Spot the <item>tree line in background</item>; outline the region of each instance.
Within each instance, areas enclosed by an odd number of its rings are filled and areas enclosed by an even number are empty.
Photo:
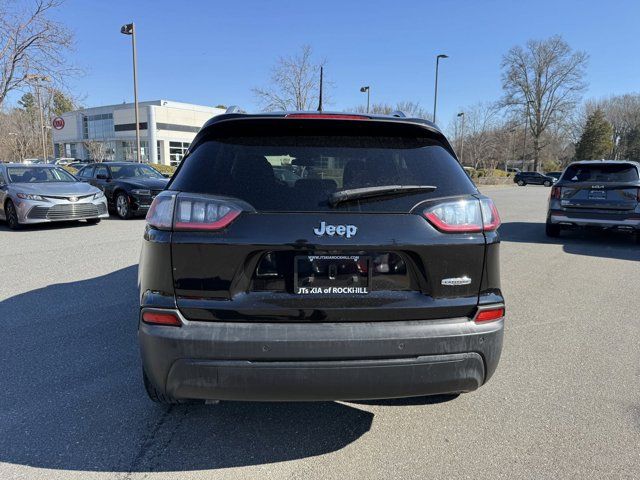
[[[77,69],[68,64],[66,55],[73,46],[73,36],[67,27],[51,18],[51,13],[63,3],[59,0],[34,0],[26,3],[0,0],[0,159],[19,160],[26,158],[42,157],[42,137],[44,136],[48,156],[54,155],[49,125],[52,117],[77,108],[77,100],[67,92],[66,79],[78,73]],[[16,106],[7,106],[7,99],[17,93],[23,93]],[[41,125],[40,108],[45,129]]]

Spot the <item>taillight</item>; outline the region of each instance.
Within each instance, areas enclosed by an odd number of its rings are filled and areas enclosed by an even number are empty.
[[[429,222],[441,231],[448,233],[471,233],[495,230],[500,226],[501,221],[494,203],[488,198],[483,198],[479,200],[464,200],[453,202],[448,202],[439,204],[426,209],[423,213]]]
[[[172,227],[174,206],[176,194],[172,192],[165,191],[160,193],[153,201],[147,213],[146,218],[148,225],[161,230],[170,230]]]
[[[148,224],[155,228],[163,230],[202,230],[213,231],[225,228],[243,212],[240,207],[229,201],[207,196],[172,192],[166,191],[158,195],[153,201],[146,218]]]
[[[550,196],[554,199],[560,199],[561,197],[561,187],[557,187],[556,186],[552,187]]]
[[[175,312],[144,311],[142,314],[142,321],[148,324],[171,326],[181,326],[182,324],[179,318]]]
[[[179,194],[176,201],[174,230],[219,230],[225,228],[242,213],[242,209],[230,202],[218,199],[186,194]]]
[[[637,191],[637,201],[640,202],[640,187]]]
[[[488,198],[481,198],[480,201],[482,213],[483,221],[483,225],[484,231],[490,231],[497,230],[501,224],[501,220],[497,208],[492,200]]]
[[[501,306],[502,307],[490,308],[485,308],[478,310],[474,318],[474,322],[479,323],[493,321],[498,320],[504,317],[505,313],[505,309]]]

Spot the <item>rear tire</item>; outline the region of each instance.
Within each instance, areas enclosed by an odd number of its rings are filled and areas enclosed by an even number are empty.
[[[527,183],[522,180],[518,180],[517,185],[522,187],[523,186],[527,185],[525,184]]]
[[[170,405],[174,405],[187,402],[180,401],[159,391],[151,382],[143,370],[143,379],[145,390],[148,396],[153,402],[161,404]]]
[[[640,244],[640,232],[635,232],[634,235],[634,240],[636,244]]]
[[[21,227],[15,206],[11,200],[8,200],[5,205],[5,215],[8,228],[12,230],[17,230]]]
[[[549,237],[556,238],[560,236],[561,229],[560,225],[554,224],[547,222],[546,224],[545,231],[547,236]]]

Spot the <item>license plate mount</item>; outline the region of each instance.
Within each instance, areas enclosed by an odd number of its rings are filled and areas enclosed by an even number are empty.
[[[371,257],[362,255],[303,255],[294,257],[294,293],[301,295],[357,296],[369,294],[371,282]]]

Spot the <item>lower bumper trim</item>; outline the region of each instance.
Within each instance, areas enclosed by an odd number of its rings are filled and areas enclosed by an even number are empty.
[[[483,359],[477,352],[377,360],[257,362],[245,361],[226,361],[183,359],[175,361],[169,372],[166,387],[167,393],[176,398],[230,400],[281,401],[364,400],[370,399],[393,398],[467,392],[477,389],[485,380],[485,369]]]

